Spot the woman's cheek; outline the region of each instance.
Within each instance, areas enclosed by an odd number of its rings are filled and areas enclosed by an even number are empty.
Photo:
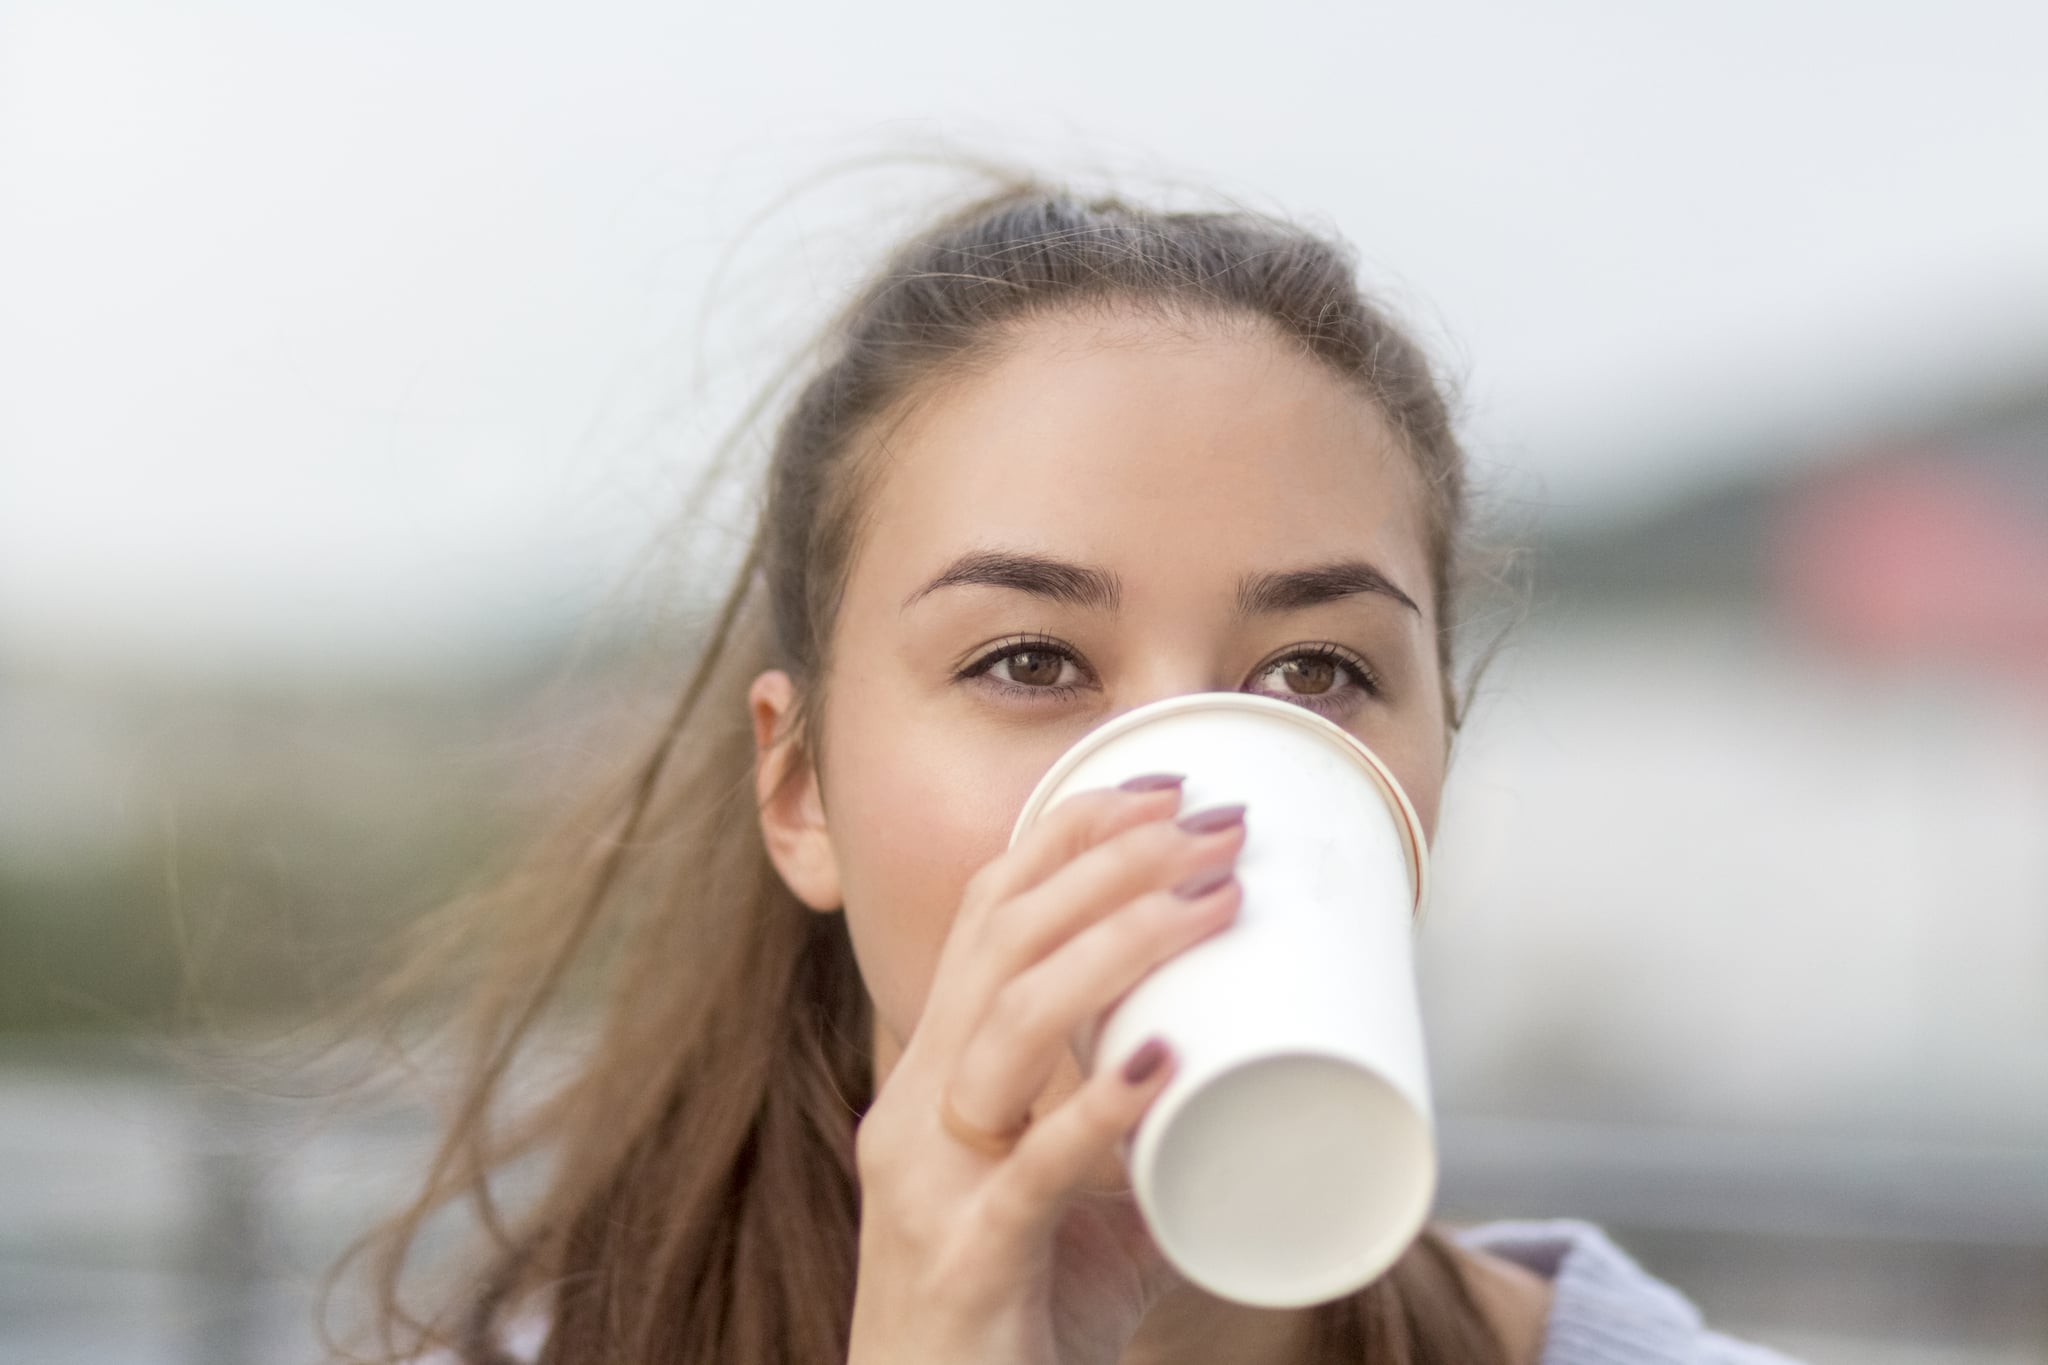
[[[1420,818],[1429,841],[1433,843],[1439,804],[1446,771],[1446,763],[1440,735],[1426,732],[1405,732],[1382,746],[1371,746],[1387,763]]]
[[[967,884],[976,871],[1006,847],[1009,825],[987,790],[957,783],[944,766],[912,765],[863,768],[868,781],[849,806],[857,814],[855,828],[840,840],[848,925],[866,985],[884,1022],[904,1042],[921,1012]]]

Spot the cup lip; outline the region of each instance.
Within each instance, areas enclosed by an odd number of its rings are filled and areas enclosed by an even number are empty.
[[[1051,766],[1029,794],[1012,828],[1010,847],[1041,811],[1050,792],[1082,761],[1107,740],[1167,716],[1208,709],[1249,711],[1284,719],[1307,728],[1326,739],[1333,739],[1363,766],[1395,808],[1415,890],[1412,925],[1419,929],[1427,916],[1429,852],[1421,822],[1408,797],[1384,762],[1357,738],[1327,718],[1299,706],[1272,698],[1243,693],[1218,691],[1184,694],[1147,703],[1108,720],[1075,742]]]

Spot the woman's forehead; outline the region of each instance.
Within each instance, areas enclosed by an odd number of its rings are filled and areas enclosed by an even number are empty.
[[[964,550],[1002,547],[1117,565],[1126,579],[1142,585],[1152,574],[1222,578],[1349,556],[1369,558],[1416,595],[1427,592],[1424,491],[1412,463],[1369,400],[1327,366],[1260,332],[1238,327],[1191,335],[1184,326],[1160,332],[1154,345],[1128,323],[1107,334],[1073,323],[1022,337],[1000,362],[925,395],[871,455],[882,460],[856,577],[898,603]]]

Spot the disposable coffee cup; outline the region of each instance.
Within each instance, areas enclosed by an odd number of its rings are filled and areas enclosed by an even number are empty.
[[[1182,813],[1238,802],[1247,805],[1246,836],[1236,864],[1242,904],[1233,923],[1156,967],[1080,1039],[1085,1067],[1120,1066],[1148,1037],[1162,1036],[1177,1056],[1177,1071],[1125,1144],[1124,1157],[1141,1211],[1160,1250],[1187,1279],[1217,1296],[1252,1306],[1286,1308],[1325,1302],[1363,1287],[1385,1273],[1420,1233],[1434,1201],[1438,1172],[1433,1113],[1414,972],[1413,939],[1426,903],[1427,846],[1414,807],[1380,759],[1344,729],[1298,705],[1247,693],[1187,694],[1136,708],[1096,728],[1055,761],[1025,802],[1010,843],[1064,797],[1153,772],[1184,773]]]

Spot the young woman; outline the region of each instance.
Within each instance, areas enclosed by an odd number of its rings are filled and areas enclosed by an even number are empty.
[[[1230,923],[1240,904],[1232,864],[1258,809],[1183,810],[1174,773],[1069,800],[1006,849],[1022,801],[1056,756],[1096,725],[1145,702],[1201,690],[1249,690],[1315,709],[1386,760],[1432,833],[1462,700],[1451,667],[1466,472],[1443,397],[1425,357],[1358,288],[1345,247],[1254,214],[1161,214],[1023,184],[981,200],[903,245],[836,321],[824,359],[781,418],[754,541],[667,729],[601,821],[579,818],[489,912],[501,946],[478,997],[475,1065],[424,1192],[379,1243],[389,1349],[470,1362],[1079,1365],[1454,1361],[1464,1365],[1783,1359],[1704,1330],[1691,1306],[1580,1221],[1428,1228],[1382,1279],[1350,1297],[1301,1311],[1251,1310],[1204,1294],[1165,1264],[1138,1215],[1115,1149],[1175,1071],[1161,1046],[1084,1080],[1067,1039],[1155,965]],[[535,1024],[592,949],[603,958],[602,1017],[564,1084],[508,1130],[495,1125]],[[474,1291],[419,1319],[398,1308],[398,1272],[430,1213],[469,1194],[498,1239]],[[526,1152],[549,1161],[540,1196],[514,1221],[491,1209],[489,1177]]]

